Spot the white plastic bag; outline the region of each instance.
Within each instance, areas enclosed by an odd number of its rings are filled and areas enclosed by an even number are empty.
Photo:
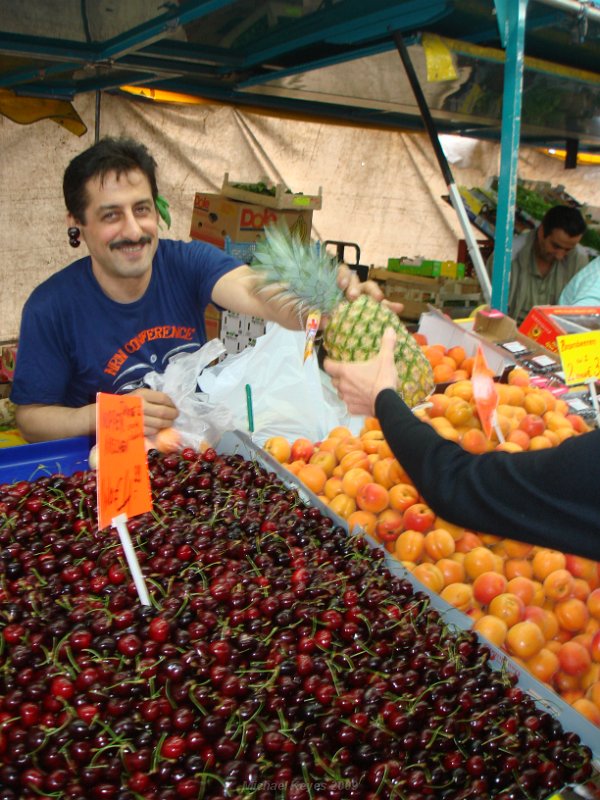
[[[236,429],[249,431],[249,420],[246,385],[250,385],[254,428],[253,437],[257,444],[263,444],[271,436],[282,435],[292,442],[297,438],[306,437],[313,441],[321,441],[335,426],[344,425],[354,433],[359,433],[364,417],[351,416],[333,388],[329,376],[318,368],[316,353],[303,362],[305,336],[303,331],[291,331],[269,322],[265,334],[257,339],[255,346],[244,350],[238,354],[228,356],[220,363],[204,370],[200,379],[201,392],[206,393],[211,403],[227,405],[233,415]]]
[[[212,402],[198,390],[198,378],[207,366],[225,352],[225,347],[221,341],[214,338],[193,353],[181,353],[171,359],[164,373],[151,372],[145,376],[145,382],[149,388],[164,392],[171,398],[179,410],[179,415],[172,426],[180,433],[181,445],[197,449],[204,443],[211,446],[215,446],[224,432],[235,428],[232,412],[227,406]]]

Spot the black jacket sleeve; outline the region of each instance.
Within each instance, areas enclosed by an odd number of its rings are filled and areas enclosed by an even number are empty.
[[[600,561],[600,429],[568,439],[557,447],[541,450],[517,453],[495,451],[479,455],[470,454],[455,443],[443,438],[430,426],[418,419],[392,389],[385,389],[376,398],[376,413],[389,446],[427,503],[442,518],[470,529],[527,542]]]

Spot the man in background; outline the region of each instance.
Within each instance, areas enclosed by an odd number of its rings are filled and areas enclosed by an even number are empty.
[[[523,235],[522,244],[512,259],[510,277],[508,305],[508,315],[520,325],[532,307],[540,305],[557,305],[564,286],[588,263],[589,258],[584,248],[579,244],[586,229],[586,224],[580,212],[571,206],[558,205],[547,211],[538,227]],[[493,253],[487,263],[488,271],[492,273]]]

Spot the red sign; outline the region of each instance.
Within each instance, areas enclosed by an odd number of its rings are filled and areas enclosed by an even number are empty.
[[[124,514],[129,518],[152,510],[151,488],[144,441],[142,397],[97,393],[97,439],[98,451],[97,484],[99,525],[100,529],[112,524],[114,518]]]

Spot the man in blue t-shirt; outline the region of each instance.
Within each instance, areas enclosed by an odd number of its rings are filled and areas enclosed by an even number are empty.
[[[171,425],[179,413],[168,395],[144,387],[144,376],[151,371],[164,371],[170,358],[176,353],[195,350],[205,343],[204,312],[208,304],[273,321],[291,329],[301,328],[301,322],[281,300],[253,292],[254,276],[250,267],[206,243],[159,240],[158,225],[156,163],[146,147],[132,140],[104,138],[72,160],[65,171],[63,183],[70,243],[77,248],[82,237],[90,254],[53,275],[34,290],[24,306],[12,398],[17,407],[16,416],[18,428],[29,442],[93,434],[96,426],[95,398],[98,391],[117,393],[130,392],[143,397],[144,429],[148,437]],[[352,271],[342,266],[338,282],[351,300],[363,291],[378,296],[374,285],[360,285]]]

